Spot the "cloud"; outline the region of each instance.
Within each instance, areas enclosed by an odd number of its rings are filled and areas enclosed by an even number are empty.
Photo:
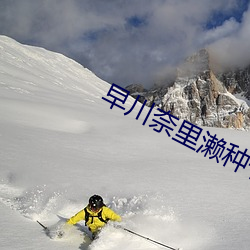
[[[250,9],[243,14],[242,22],[237,24],[238,27],[234,29],[229,33],[220,39],[215,40],[214,42],[210,44],[210,50],[213,54],[214,59],[216,60],[219,65],[224,65],[224,67],[244,67],[250,64],[250,58],[249,54],[250,48]],[[227,24],[224,24],[220,29],[225,30]]]
[[[78,61],[102,78],[110,82],[115,82],[123,86],[133,83],[141,83],[148,86],[158,81],[163,81],[174,66],[186,57],[199,49],[212,44],[213,49],[217,54],[224,47],[235,47],[238,43],[243,44],[243,39],[249,39],[248,13],[246,11],[242,22],[232,16],[241,7],[238,0],[199,0],[182,0],[178,1],[172,0],[127,0],[104,0],[53,0],[35,1],[29,0],[15,1],[1,0],[0,5],[0,33],[10,36],[19,41],[44,47],[48,49],[60,52]],[[220,24],[214,20],[215,14],[224,16],[225,20]],[[208,29],[206,24],[214,22],[213,29]],[[247,49],[247,43],[242,47]]]
[[[230,36],[238,31],[240,27],[240,25],[233,17],[228,20],[227,21],[226,19],[222,25],[212,29],[204,31],[204,34],[201,36],[200,41],[201,44],[211,44],[224,38]]]

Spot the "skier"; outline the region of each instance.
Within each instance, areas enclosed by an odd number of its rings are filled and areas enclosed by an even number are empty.
[[[105,226],[106,223],[110,220],[119,222],[121,221],[121,217],[112,210],[110,208],[106,207],[101,196],[97,195],[94,195],[89,198],[89,203],[86,207],[70,218],[67,222],[67,224],[71,225],[75,224],[81,220],[85,220],[85,224],[89,229],[92,233],[92,238],[94,239],[97,235],[101,228]]]

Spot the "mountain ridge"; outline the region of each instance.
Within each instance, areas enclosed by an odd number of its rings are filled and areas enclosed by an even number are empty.
[[[176,77],[172,84],[168,85],[155,86],[149,90],[139,91],[143,89],[135,85],[126,86],[126,89],[130,90],[133,97],[138,91],[141,96],[141,100],[148,100],[146,105],[150,106],[154,103],[159,107],[165,111],[170,110],[172,114],[179,118],[188,120],[194,124],[199,125],[214,127],[242,129],[249,129],[250,125],[250,111],[249,107],[250,93],[250,66],[245,69],[238,69],[222,72],[217,71],[213,67],[208,49],[202,49],[186,59],[176,70]]]

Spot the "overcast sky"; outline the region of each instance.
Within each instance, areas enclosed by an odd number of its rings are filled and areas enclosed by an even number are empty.
[[[6,35],[26,44],[35,45],[65,54],[79,62],[103,79],[109,82],[125,86],[131,83],[141,83],[147,86],[164,78],[169,70],[176,65],[184,58],[201,48],[210,46],[221,62],[228,63],[250,63],[250,15],[249,0],[0,0],[0,34]]]

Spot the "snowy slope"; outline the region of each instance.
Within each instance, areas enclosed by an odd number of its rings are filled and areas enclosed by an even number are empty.
[[[172,247],[181,247],[185,250],[210,250],[214,249],[227,250],[248,250],[250,246],[249,198],[250,176],[250,167],[240,169],[234,174],[235,165],[228,163],[226,167],[203,156],[172,140],[165,132],[157,133],[147,125],[141,126],[147,110],[143,111],[142,115],[137,121],[135,118],[140,108],[139,103],[129,115],[124,116],[124,111],[117,108],[110,109],[110,104],[102,99],[107,94],[110,85],[97,77],[91,72],[75,62],[61,55],[39,48],[22,45],[9,38],[0,36],[0,210],[2,214],[0,244],[0,249],[81,249],[102,250],[107,249],[136,250],[163,249],[161,247],[109,225],[102,232],[99,239],[91,244],[80,227],[72,227],[63,239],[50,239],[43,232],[41,227],[36,223],[37,219],[52,227],[59,221],[58,215],[68,218],[85,206],[90,195],[96,193],[102,195],[107,205],[123,216],[122,226]],[[210,133],[238,145],[242,151],[249,147],[249,132],[208,128]],[[128,111],[135,101],[129,98],[124,106]],[[201,137],[198,144],[204,143]]]

